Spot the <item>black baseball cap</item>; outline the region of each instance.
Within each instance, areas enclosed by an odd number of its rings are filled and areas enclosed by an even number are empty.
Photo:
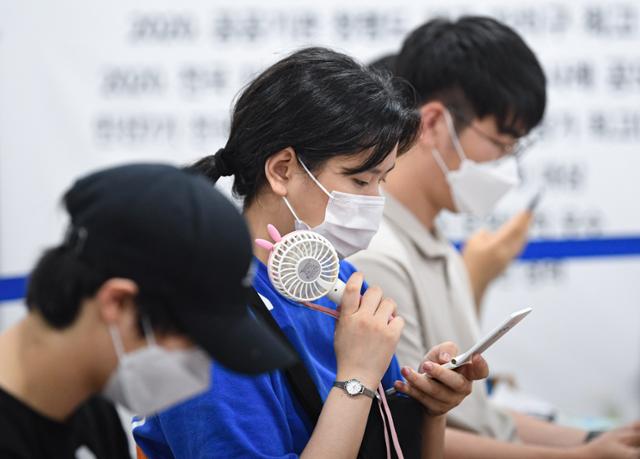
[[[133,164],[106,169],[79,179],[65,195],[64,202],[71,219],[67,240],[73,241],[73,249],[79,258],[106,275],[131,279],[154,298],[162,298],[157,307],[166,308],[177,329],[212,356],[214,360],[233,370],[244,373],[258,373],[292,365],[297,359],[288,344],[250,313],[248,308],[253,274],[252,242],[244,219],[234,205],[202,176],[172,166],[159,164]]]

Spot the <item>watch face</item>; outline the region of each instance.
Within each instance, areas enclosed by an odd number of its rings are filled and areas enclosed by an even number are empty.
[[[346,382],[345,387],[346,390],[349,395],[357,395],[361,393],[362,391],[363,386],[362,385],[358,380],[353,379]]]

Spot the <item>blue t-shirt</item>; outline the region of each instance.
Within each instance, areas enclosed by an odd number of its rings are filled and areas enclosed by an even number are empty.
[[[292,392],[285,375],[281,370],[254,376],[240,375],[214,363],[212,367],[212,387],[205,393],[141,422],[136,422],[133,432],[136,441],[149,458],[200,458],[223,457],[246,458],[295,458],[303,451],[311,435],[313,426]],[[264,264],[257,260],[257,268],[253,285],[303,360],[324,401],[327,397],[336,376],[336,359],[333,342],[336,319],[284,298],[273,288]],[[391,387],[394,381],[403,379],[395,356],[381,383],[386,388]],[[356,269],[347,262],[341,261],[339,278],[346,281]],[[314,303],[335,309],[336,305],[323,297]]]

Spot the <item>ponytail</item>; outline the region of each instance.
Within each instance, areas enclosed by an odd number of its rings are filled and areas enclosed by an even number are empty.
[[[189,166],[185,167],[185,170],[202,174],[215,184],[218,181],[220,177],[234,175],[234,171],[230,164],[229,160],[224,156],[226,151],[225,148],[221,148],[213,155],[206,156]]]

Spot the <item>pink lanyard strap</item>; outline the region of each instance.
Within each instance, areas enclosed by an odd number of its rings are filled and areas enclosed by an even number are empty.
[[[404,459],[404,457],[399,442],[392,415],[386,398],[386,394],[381,383],[380,383],[377,390],[379,396],[378,401],[378,405],[383,424],[386,450],[388,459],[391,459],[391,455],[389,441],[389,437],[385,418],[388,418],[389,422],[389,430],[391,433],[392,442],[398,459]],[[328,307],[314,304],[310,302],[302,302],[303,305],[311,309],[338,319],[339,315],[338,312]]]

